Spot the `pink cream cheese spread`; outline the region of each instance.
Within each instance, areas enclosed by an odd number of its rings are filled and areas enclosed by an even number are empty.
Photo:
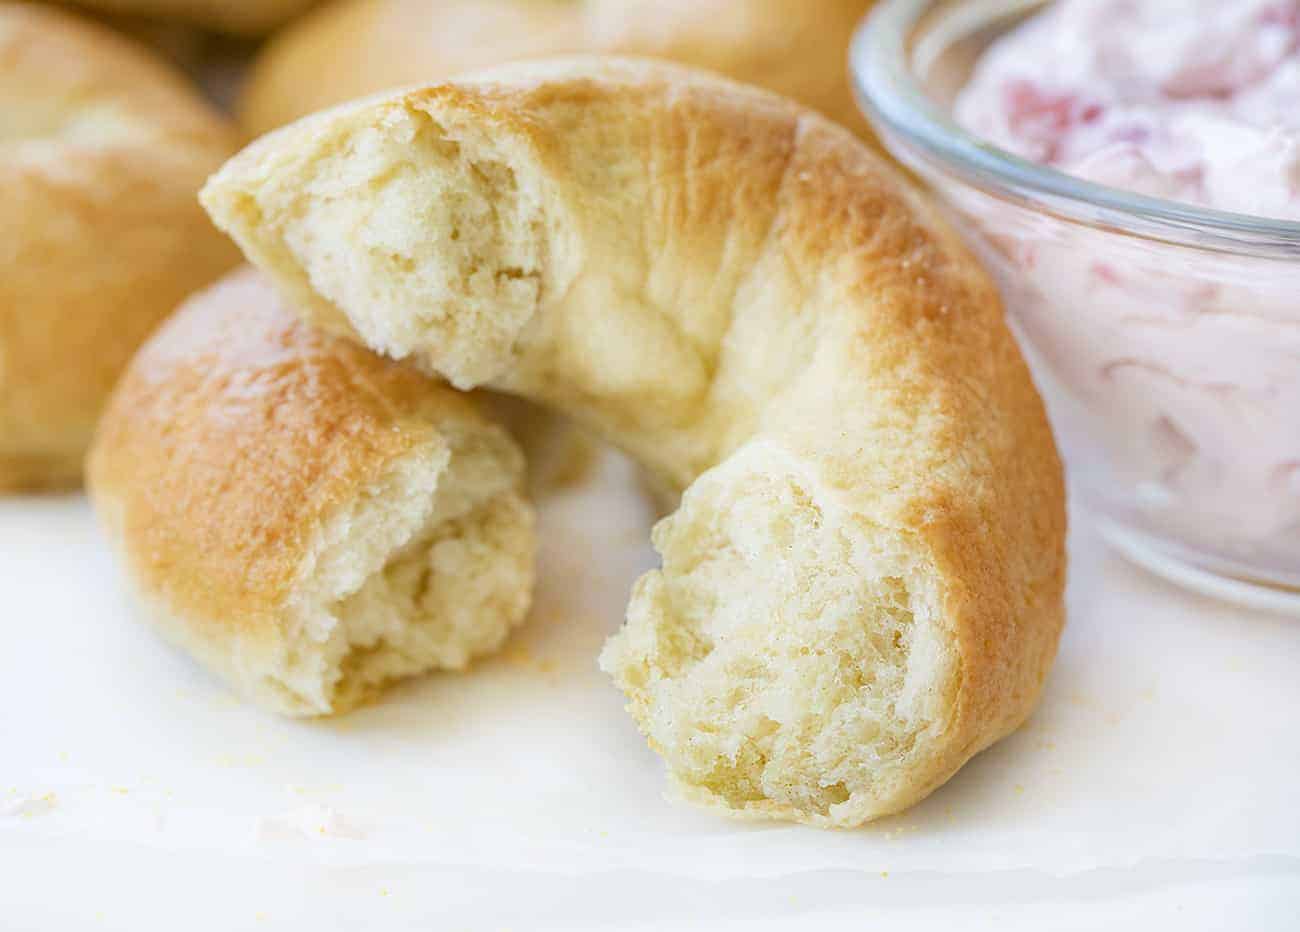
[[[1145,194],[1228,211],[1300,221],[1300,0],[1062,0],[995,44],[982,59],[957,108],[957,119],[968,129],[1007,151],[1084,179]]]
[[[1219,564],[1220,569],[1300,586],[1300,259],[1266,258],[1161,243],[1061,220],[969,191],[958,200],[1003,280],[1010,308],[1035,364],[1075,478],[1087,496],[1117,519]],[[1016,155],[1100,184],[1223,211],[1300,222],[1300,0],[1060,0],[989,46],[957,101],[954,115],[967,130]]]

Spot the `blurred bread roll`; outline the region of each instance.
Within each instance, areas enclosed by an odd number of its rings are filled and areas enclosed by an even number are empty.
[[[238,251],[212,226],[197,203],[197,190],[237,145],[235,130],[168,66],[128,39],[50,7],[0,2],[0,300],[0,490],[65,486],[80,482],[82,460],[100,410],[119,373],[148,333],[187,295],[237,263]]]
[[[581,52],[652,56],[704,68],[784,94],[864,134],[868,130],[855,105],[849,82],[847,58],[851,32],[870,6],[869,0],[416,0],[334,0],[275,37],[256,62],[241,103],[241,121],[250,135],[258,135],[312,111],[388,88],[445,79],[456,74],[520,59]]]
[[[237,35],[252,36],[262,35],[282,25],[315,4],[318,0],[69,0],[87,9],[108,13],[136,15],[189,23]]]
[[[485,419],[470,400],[433,379],[300,323],[255,273],[243,269],[192,299],[140,350],[114,394],[89,461],[88,479],[96,511],[123,563],[142,610],[164,634],[223,677],[241,694],[285,715],[325,715],[346,711],[393,680],[436,669],[459,669],[498,647],[525,615],[531,600],[535,552],[534,512],[521,494],[523,459],[506,432]]]

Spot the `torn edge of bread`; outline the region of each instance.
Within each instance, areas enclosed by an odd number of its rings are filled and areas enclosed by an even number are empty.
[[[146,344],[127,371],[100,426],[88,468],[92,500],[142,605],[162,633],[228,680],[237,691],[277,711],[294,716],[330,715],[351,709],[394,680],[437,669],[457,670],[497,648],[530,608],[536,560],[535,514],[523,491],[525,460],[509,434],[458,392],[407,367],[312,329],[288,312],[261,277],[244,270],[193,298]]]

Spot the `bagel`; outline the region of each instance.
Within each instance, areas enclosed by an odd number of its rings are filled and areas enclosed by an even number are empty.
[[[215,174],[200,197],[215,219],[311,320],[396,357],[407,357],[464,389],[484,385],[550,405],[599,430],[684,496],[653,534],[663,565],[636,583],[623,629],[607,644],[601,663],[627,695],[631,712],[686,794],[734,814],[851,827],[914,804],[1029,716],[1049,671],[1063,622],[1065,512],[1062,471],[1041,402],[1005,323],[994,284],[926,200],[849,132],[776,96],[660,62],[582,58],[516,66],[320,113],[257,141]]]
[[[458,73],[546,55],[598,52],[651,56],[705,68],[785,94],[860,132],[868,132],[849,87],[847,56],[852,32],[871,4],[871,0],[552,0],[339,0],[324,6],[275,37],[256,62],[240,106],[242,124],[253,137],[327,106],[390,88],[449,79]]]
[[[146,16],[164,20],[186,22],[227,33],[244,36],[257,36],[267,33],[307,10],[317,0],[70,0],[81,7],[105,13]]]
[[[310,716],[343,713],[390,681],[435,669],[459,669],[497,647],[526,614],[531,598],[535,552],[534,514],[520,492],[523,460],[504,430],[488,422],[464,396],[404,365],[381,359],[360,346],[319,334],[286,310],[262,278],[244,269],[194,297],[143,347],[123,377],[100,426],[87,471],[92,500],[146,613],[163,633],[251,699],[285,715]]]
[[[0,490],[68,486],[80,481],[82,460],[99,413],[119,373],[154,326],[187,295],[238,263],[238,250],[214,228],[197,203],[197,192],[207,176],[238,148],[236,133],[176,73],[130,41],[53,8],[0,2],[0,334]]]

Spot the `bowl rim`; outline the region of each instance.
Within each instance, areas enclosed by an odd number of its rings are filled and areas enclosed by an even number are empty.
[[[1086,225],[1187,247],[1290,260],[1300,259],[1300,222],[1224,211],[1144,195],[1087,181],[1018,157],[965,131],[923,90],[910,65],[909,36],[921,17],[937,5],[940,0],[880,0],[856,30],[850,51],[850,71],[859,106],[899,157],[922,173],[936,164],[986,193]],[[1000,4],[1008,12],[1031,11],[1044,5],[1045,0],[1013,0]],[[993,5],[986,0],[949,0],[949,9],[970,11]]]

